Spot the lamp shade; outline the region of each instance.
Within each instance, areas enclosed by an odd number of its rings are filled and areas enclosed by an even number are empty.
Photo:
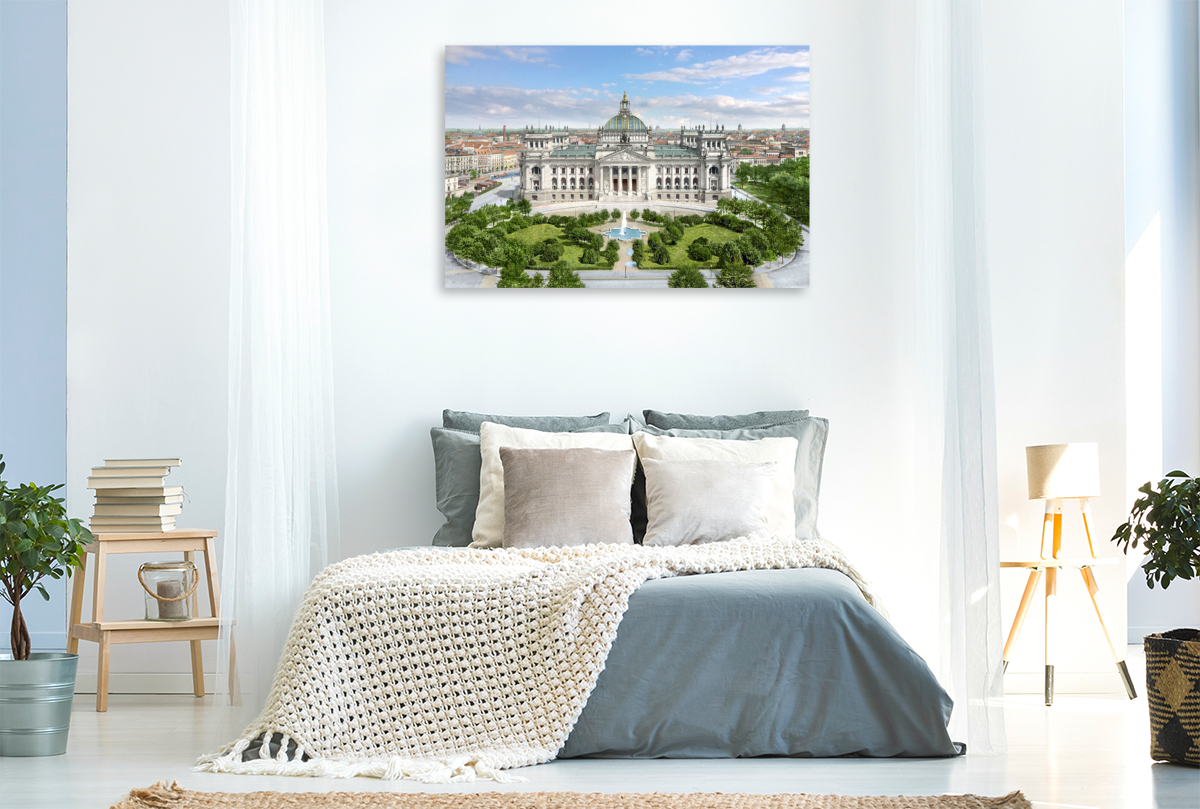
[[[1072,443],[1026,447],[1028,488],[1029,499],[1089,498],[1100,496],[1099,476],[1098,447],[1096,443]]]

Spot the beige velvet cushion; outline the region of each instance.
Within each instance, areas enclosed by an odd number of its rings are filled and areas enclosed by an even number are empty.
[[[472,533],[471,548],[497,548],[503,545],[505,500],[503,467],[498,449],[503,446],[522,449],[549,449],[588,448],[619,451],[633,449],[631,436],[627,434],[601,433],[550,433],[483,422],[480,433],[481,468],[480,477],[480,497]]]
[[[615,451],[585,448],[563,449],[523,449],[500,447],[499,452],[504,472],[505,521],[503,547],[571,546],[598,543],[634,544],[630,516],[632,480],[636,463],[636,454],[633,449]]]
[[[648,526],[643,545],[690,545],[748,536],[769,536],[769,515],[775,493],[776,462],[748,463],[712,460],[658,460],[647,458],[642,461],[646,477]]]
[[[798,441],[791,437],[776,437],[745,441],[705,438],[663,437],[639,431],[632,436],[640,459],[645,460],[717,460],[753,463],[776,462],[773,477],[774,486],[768,512],[768,535],[783,538],[796,537],[793,493],[795,478],[794,470]]]

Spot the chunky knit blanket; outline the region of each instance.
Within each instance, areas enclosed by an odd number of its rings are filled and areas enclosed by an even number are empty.
[[[361,556],[330,566],[313,580],[297,612],[264,709],[238,740],[200,759],[197,769],[216,772],[345,777],[360,775],[445,782],[489,778],[502,781],[521,780],[501,771],[552,760],[571,731],[602,669],[631,594],[646,580],[665,576],[757,569],[816,567],[836,569],[852,578],[872,604],[875,598],[838,548],[822,540],[740,539],[694,546],[657,548],[609,544],[562,548],[475,550],[418,549]],[[270,757],[268,741],[277,741],[279,754]],[[263,742],[256,752],[242,755],[256,741]]]

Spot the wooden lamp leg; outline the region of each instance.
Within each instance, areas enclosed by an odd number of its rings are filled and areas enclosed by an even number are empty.
[[[1050,707],[1053,703],[1054,689],[1054,659],[1053,654],[1054,618],[1056,611],[1058,568],[1051,567],[1046,570],[1045,611],[1045,674],[1044,687],[1045,705]]]
[[[1006,671],[1010,658],[1011,651],[1015,644],[1023,626],[1030,605],[1036,592],[1042,573],[1041,569],[1034,569],[1030,573],[1026,586],[1003,651],[1003,670]]]
[[[1096,612],[1103,633],[1115,660],[1129,699],[1136,699],[1137,694],[1124,660],[1124,656],[1113,641],[1106,625],[1106,614],[1100,597],[1098,584],[1090,567],[1082,567],[1080,571]]]

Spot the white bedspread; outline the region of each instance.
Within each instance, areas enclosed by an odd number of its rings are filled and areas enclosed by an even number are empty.
[[[474,779],[519,780],[501,771],[551,760],[566,740],[601,671],[631,594],[647,579],[673,575],[757,569],[812,567],[833,568],[851,577],[873,604],[874,597],[837,547],[821,540],[742,539],[696,546],[659,548],[613,545],[517,550],[413,550],[361,556],[330,566],[311,583],[295,619],[264,709],[238,740],[201,759],[196,769],[218,772],[346,777],[360,775],[442,782]],[[241,760],[250,742],[261,738],[263,755],[273,734],[283,735],[278,757]],[[299,745],[289,761],[288,741]]]

